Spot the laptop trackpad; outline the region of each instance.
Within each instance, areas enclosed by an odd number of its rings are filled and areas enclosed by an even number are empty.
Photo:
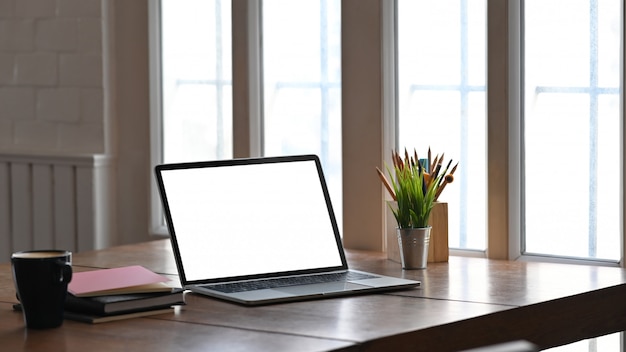
[[[348,282],[331,282],[329,283],[324,283],[307,285],[286,287],[271,289],[275,291],[299,295],[317,294],[321,294],[354,290],[365,289],[369,287],[367,286],[361,285]]]

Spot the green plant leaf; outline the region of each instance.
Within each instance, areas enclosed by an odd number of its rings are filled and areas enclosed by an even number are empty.
[[[386,164],[386,169],[390,177],[392,187],[396,196],[397,208],[390,207],[397,222],[399,228],[414,228],[427,227],[431,211],[434,205],[438,185],[440,184],[445,173],[439,174],[426,185],[424,174],[424,170],[419,163],[411,163],[406,159],[403,164],[393,166],[393,172]]]

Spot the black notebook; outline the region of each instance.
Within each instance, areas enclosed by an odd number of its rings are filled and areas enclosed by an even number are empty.
[[[66,311],[102,315],[106,315],[144,311],[148,309],[156,309],[169,307],[173,305],[181,305],[185,304],[184,297],[184,291],[179,288],[167,293],[143,293],[86,297],[79,297],[69,294],[66,299],[65,308]]]
[[[128,319],[151,316],[170,313],[174,312],[174,307],[165,307],[167,308],[153,309],[128,313],[124,313],[109,315],[100,315],[85,313],[80,313],[68,311],[65,311],[64,314],[65,319],[92,324],[96,324],[114,321],[124,320]]]

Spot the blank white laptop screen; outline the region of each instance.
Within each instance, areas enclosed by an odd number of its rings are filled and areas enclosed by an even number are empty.
[[[182,263],[186,280],[193,281],[330,267],[338,267],[343,264],[315,162],[310,160],[282,163],[267,163],[197,168],[162,170],[161,174]]]

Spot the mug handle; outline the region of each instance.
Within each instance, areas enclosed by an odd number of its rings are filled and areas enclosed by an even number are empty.
[[[73,272],[71,264],[65,262],[59,261],[58,264],[61,268],[60,274],[58,280],[59,283],[68,283],[71,281]]]

